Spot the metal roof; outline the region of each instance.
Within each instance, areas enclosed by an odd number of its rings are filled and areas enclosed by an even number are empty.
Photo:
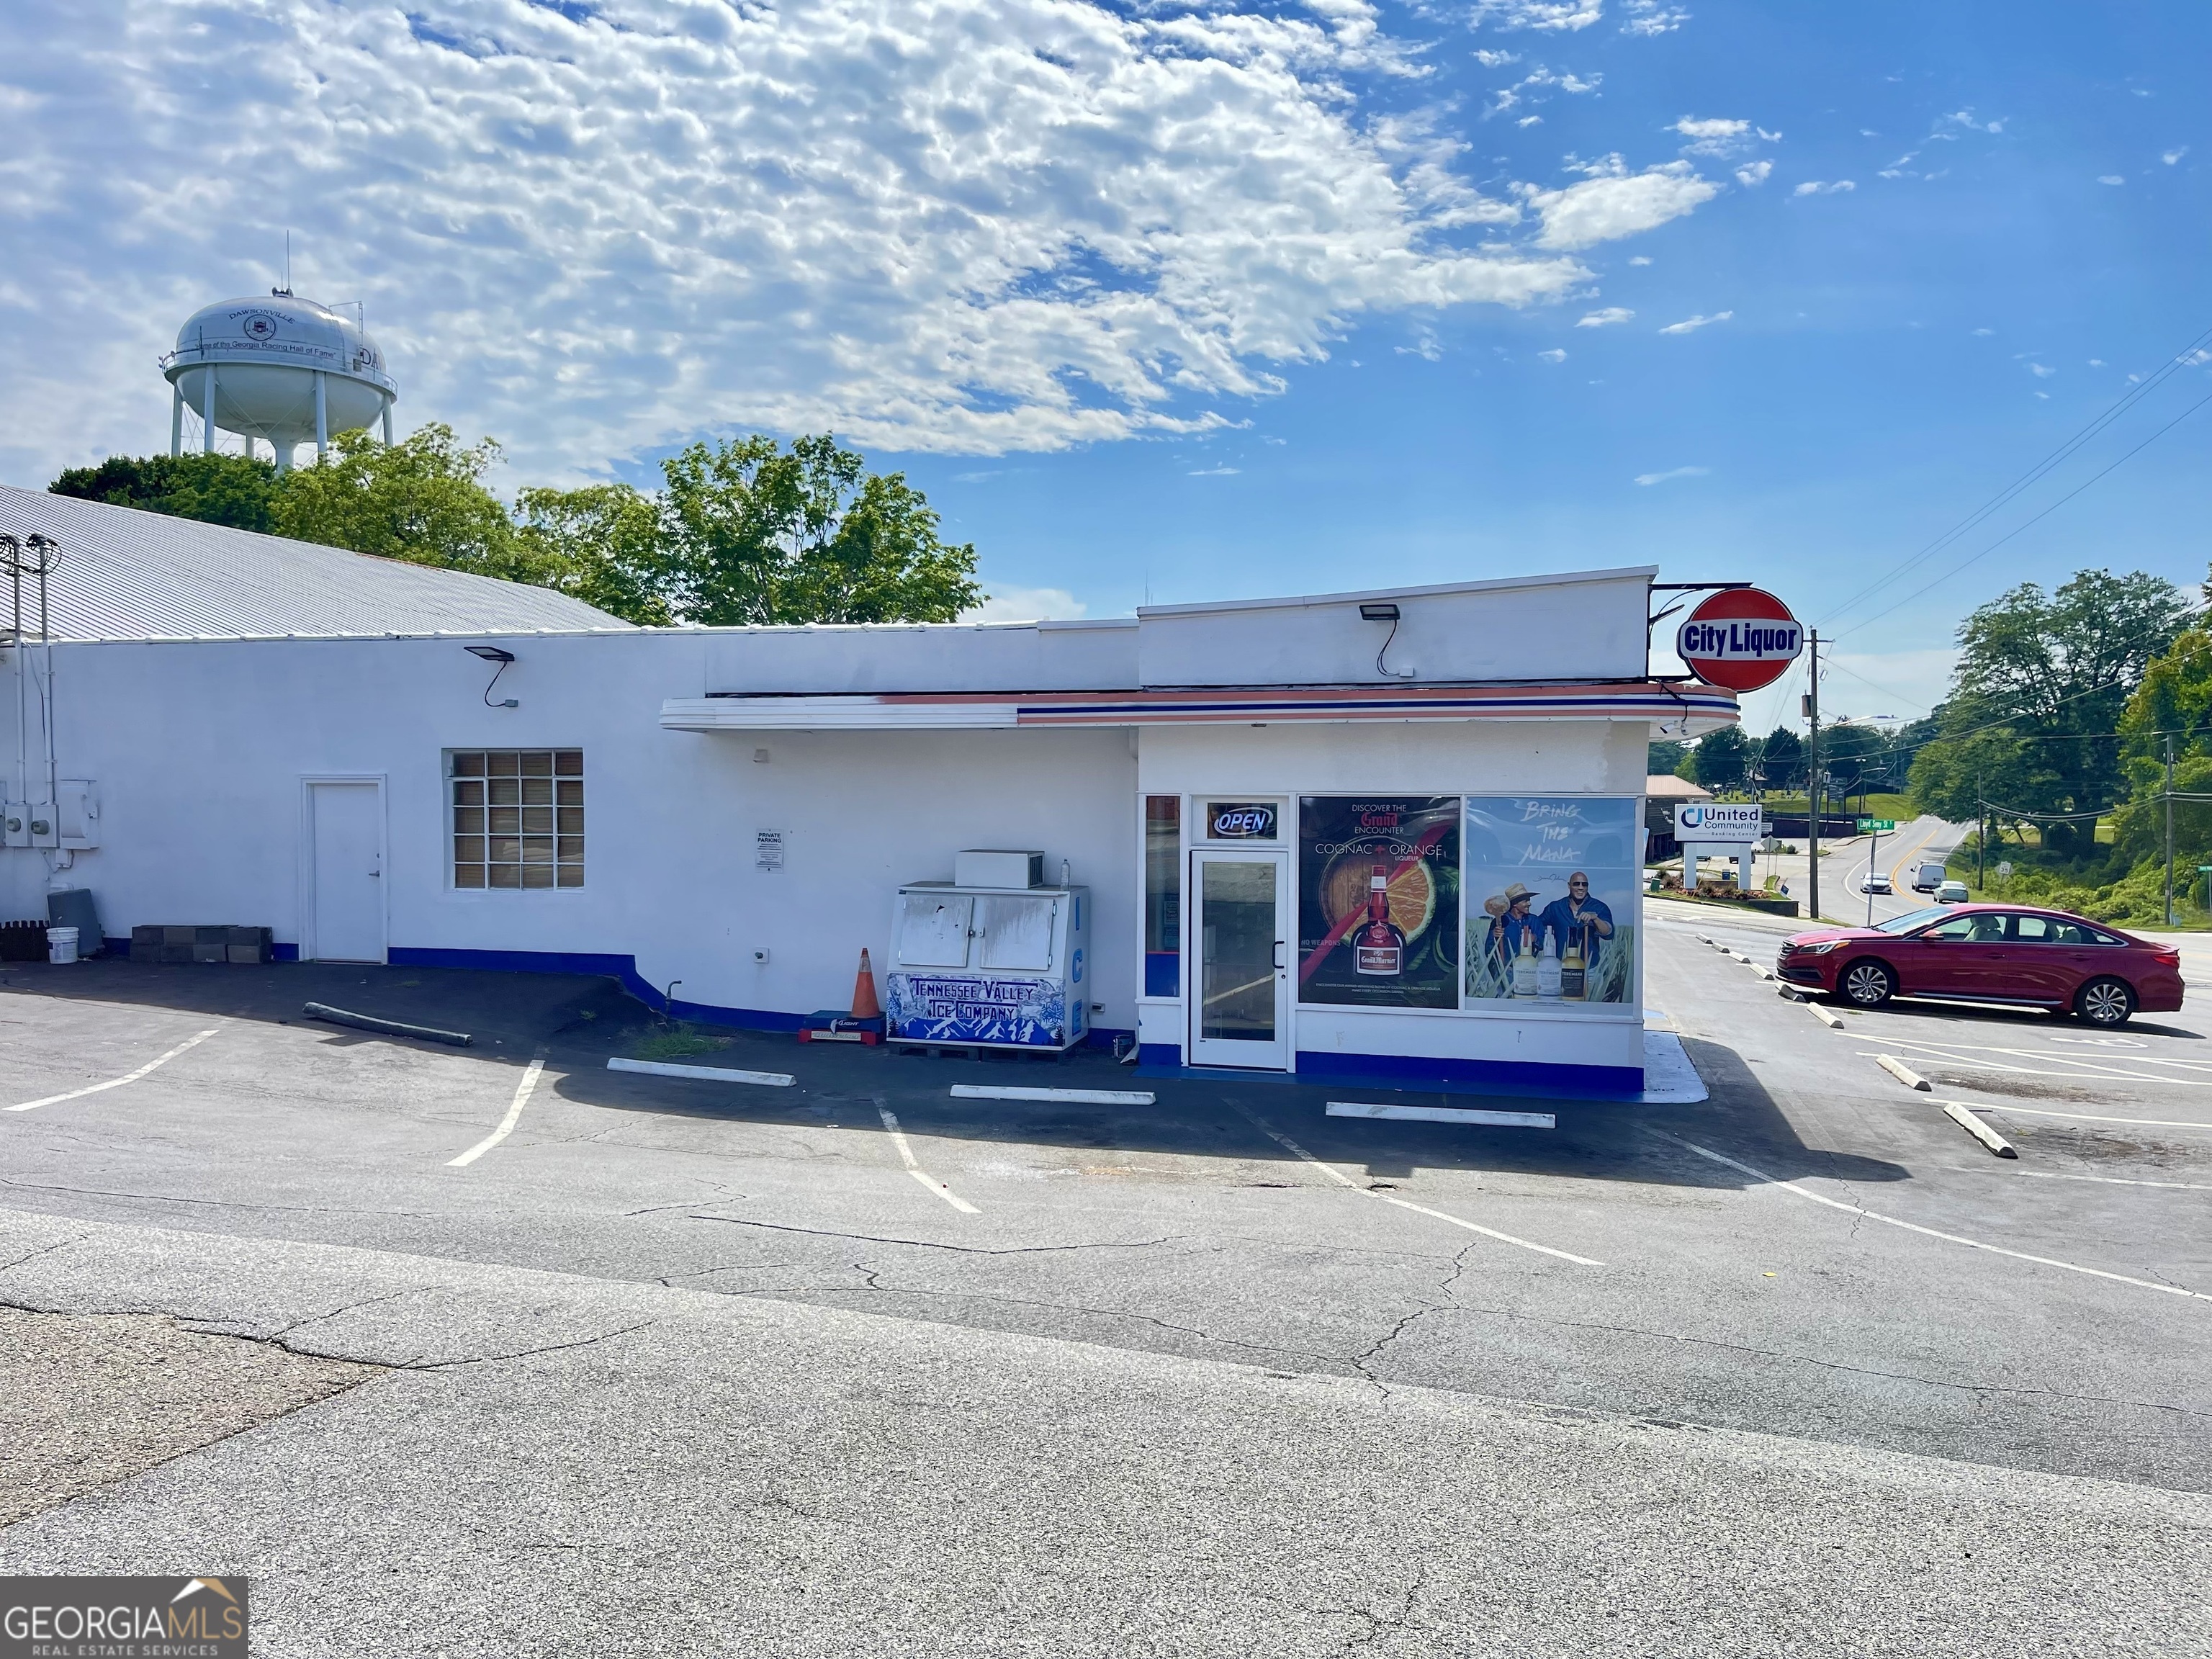
[[[21,538],[40,532],[58,544],[49,587],[52,638],[78,641],[172,639],[627,629],[630,625],[574,598],[547,589],[88,501],[0,486],[0,530]],[[5,572],[0,570],[0,634],[13,622]],[[25,628],[37,627],[35,592],[26,591]]]

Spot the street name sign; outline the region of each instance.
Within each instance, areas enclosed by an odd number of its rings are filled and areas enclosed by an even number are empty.
[[[1890,832],[1895,830],[1896,825],[1894,819],[1860,817],[1857,821],[1857,833],[1863,835]]]

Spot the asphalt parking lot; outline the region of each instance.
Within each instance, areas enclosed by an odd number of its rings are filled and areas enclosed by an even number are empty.
[[[1525,1650],[1752,1651],[1808,1608],[1888,1606],[1926,1640],[1823,1650],[1985,1652],[1949,1635],[2026,1619],[2047,1651],[2199,1651],[2212,1456],[2212,1022],[2195,1006],[2107,1034],[2042,1016],[1905,1003],[1829,1028],[1700,934],[1767,963],[1785,926],[1702,908],[1653,907],[1649,1000],[1682,1036],[1712,1096],[1688,1107],[1492,1100],[1558,1114],[1554,1130],[1347,1121],[1322,1114],[1332,1092],[1286,1084],[1139,1080],[1106,1060],[960,1061],[742,1036],[702,1063],[793,1074],[787,1089],[611,1073],[653,1023],[607,981],[328,967],[15,969],[0,988],[0,1305],[163,1316],[389,1374],[0,1534],[0,1563],[75,1560],[92,1536],[149,1553],[211,1538],[269,1572],[298,1547],[274,1501],[253,1526],[206,1519],[259,1477],[312,1512],[362,1443],[344,1414],[392,1410],[393,1381],[450,1389],[519,1366],[511,1411],[600,1415],[621,1401],[684,1445],[713,1419],[769,1400],[783,1427],[819,1411],[809,1376],[851,1411],[933,1397],[972,1370],[1015,1404],[971,1432],[979,1449],[1020,1425],[1099,1472],[1088,1488],[1067,1468],[1008,1503],[1051,1533],[1074,1504],[1102,1527],[1159,1468],[1301,1482],[1299,1561],[1332,1534],[1322,1514],[1358,1489],[1377,1551],[1414,1550],[1440,1503],[1465,1525],[1528,1504],[1529,1457],[1600,1506],[1655,1432],[1684,1434],[1635,1479],[1704,1520],[1636,1571],[1656,1575],[1621,1607],[1560,1604]],[[1295,1573],[1299,1638],[1237,1644],[1215,1622],[1248,1589],[1194,1586],[1085,1626],[1073,1607],[977,1650],[1336,1651],[1363,1630],[1415,1651],[1437,1611],[1395,1568],[1362,1597]],[[693,1478],[618,1427],[550,1440],[471,1396],[419,1407],[515,1445],[523,1485],[574,1505],[571,1565],[642,1547],[590,1537],[592,1503],[644,1503],[655,1468],[696,1504]],[[1899,1531],[1897,1482],[1976,1508],[1984,1554],[2036,1554],[2035,1589],[2000,1616],[1924,1564],[1958,1514]],[[1752,1595],[1724,1617],[1693,1588],[1724,1539],[1754,1550],[1832,1501],[1851,1520],[1789,1572],[1788,1617]],[[386,1038],[300,1020],[309,998],[476,1033],[466,1050]],[[325,1568],[298,1568],[290,1651],[339,1651]],[[1152,1090],[1145,1106],[955,1099],[954,1084]],[[800,1598],[784,1650],[867,1651],[849,1625]],[[959,1571],[904,1564],[936,1587],[881,1630],[939,1632]],[[441,1515],[435,1438],[423,1429],[399,1486]],[[1284,1435],[1341,1438],[1354,1462],[1286,1470]],[[1968,1101],[2021,1155],[1996,1159],[1942,1113]],[[1469,1630],[1551,1601],[1498,1587]],[[1172,1605],[1189,1640],[1126,1640]],[[1440,1496],[1474,1436],[1498,1459]],[[1437,1571],[1469,1595],[1486,1571],[1445,1551]],[[1932,1085],[1910,1091],[1876,1063],[1898,1057]],[[845,1531],[828,1557],[891,1547]],[[1595,1437],[1536,1455],[1517,1436]],[[1810,1483],[1778,1496],[1751,1465]],[[629,1478],[592,1476],[618,1444]],[[966,1464],[940,1479],[996,1488]]]

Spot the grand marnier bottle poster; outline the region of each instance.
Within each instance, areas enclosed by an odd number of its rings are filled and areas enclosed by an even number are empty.
[[[1569,797],[1468,797],[1466,801],[1466,987],[1468,999],[1561,1004],[1628,1002],[1632,1000],[1641,840],[1635,799]]]
[[[1299,1000],[1305,1003],[1386,1007],[1452,1008],[1458,1006],[1459,856],[1461,805],[1457,797],[1302,797],[1299,803]]]

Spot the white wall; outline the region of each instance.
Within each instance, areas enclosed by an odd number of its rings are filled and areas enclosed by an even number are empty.
[[[1022,691],[1126,689],[1135,685],[1138,623],[1132,618],[1014,623],[828,625],[718,630],[704,635],[705,684],[672,690],[676,697],[730,693],[863,694],[974,690]]]
[[[643,633],[507,640],[517,656],[495,694],[520,699],[515,711],[483,706],[491,670],[451,639],[80,645],[58,648],[63,773],[99,781],[103,844],[61,878],[91,889],[111,932],[144,923],[268,924],[284,942],[301,939],[301,778],[308,774],[382,775],[386,785],[388,940],[392,946],[635,955],[639,972],[658,986],[680,977],[682,1000],[796,1013],[847,1005],[861,946],[884,963],[894,890],[901,881],[949,876],[952,853],[969,846],[1037,848],[1096,891],[1098,1025],[1130,1028],[1136,972],[1134,762],[1125,731],[714,735],[662,731],[660,702],[700,685],[705,636]],[[448,883],[442,751],[477,747],[581,747],[586,766],[586,885],[575,890],[456,892]],[[43,914],[48,855],[30,849],[0,852],[11,915]],[[754,831],[785,831],[787,869],[773,877],[753,869]]]
[[[1139,665],[1145,686],[1387,684],[1412,669],[1411,683],[1632,678],[1645,675],[1649,569],[1523,579],[1447,591],[1400,590],[1392,599],[1401,611],[1395,638],[1390,623],[1368,621],[1359,615],[1360,595],[1323,596],[1254,603],[1143,608],[1139,612]]]

